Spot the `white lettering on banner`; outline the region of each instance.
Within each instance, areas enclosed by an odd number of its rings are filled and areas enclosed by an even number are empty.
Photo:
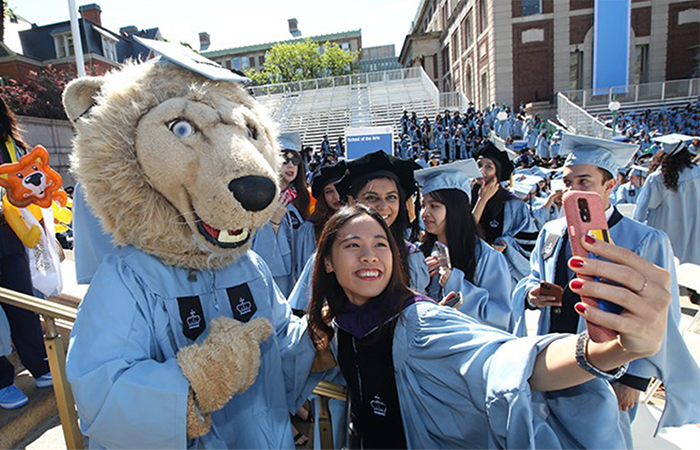
[[[365,142],[380,141],[382,137],[378,136],[353,136],[347,138],[348,143],[349,142]]]

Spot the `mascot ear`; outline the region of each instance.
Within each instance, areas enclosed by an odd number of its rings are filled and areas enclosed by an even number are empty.
[[[103,77],[83,77],[74,80],[68,84],[63,94],[63,102],[64,108],[69,119],[73,122],[77,121],[80,117],[87,113],[95,103],[95,98],[99,92],[104,82]]]

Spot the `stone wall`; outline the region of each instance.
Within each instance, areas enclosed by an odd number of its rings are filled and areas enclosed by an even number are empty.
[[[72,124],[68,121],[22,116],[17,116],[18,121],[23,139],[31,148],[36,145],[42,145],[47,149],[51,157],[51,166],[55,170],[63,177],[63,182],[64,186],[73,186],[75,183],[69,172],[70,163],[69,158],[72,148],[73,129]]]

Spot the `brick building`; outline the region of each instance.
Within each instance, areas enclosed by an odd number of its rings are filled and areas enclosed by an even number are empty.
[[[422,66],[433,79],[440,90],[445,92],[459,90],[481,107],[496,101],[511,104],[545,101],[552,102],[557,92],[572,89],[587,89],[592,87],[594,0],[421,0],[398,60],[405,67]],[[691,77],[693,69],[692,48],[700,45],[700,3],[696,0],[631,0],[629,84],[638,84]]]
[[[18,32],[22,52],[12,49],[0,41],[0,76],[4,79],[10,78],[22,83],[26,81],[31,71],[36,71],[48,65],[61,69],[75,69],[75,57],[70,22],[66,21],[42,26],[33,25],[29,28]],[[134,26],[122,27],[118,33],[102,28],[100,5],[94,4],[80,6],[79,11],[81,16],[78,21],[85,63],[90,73],[102,74],[129,59],[147,59],[153,56],[149,49],[137,43],[132,37],[135,35],[152,39],[163,40],[158,28],[139,30]]]

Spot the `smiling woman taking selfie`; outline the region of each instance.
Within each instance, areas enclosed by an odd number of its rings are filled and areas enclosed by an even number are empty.
[[[612,262],[588,265],[585,274],[595,276],[604,269],[606,278],[622,285],[617,288],[586,281],[577,291],[602,297],[624,306],[630,312],[622,319],[589,306],[576,309],[588,320],[619,331],[618,339],[600,344],[588,340],[586,335],[554,335],[520,338],[481,324],[453,309],[440,306],[411,290],[402,270],[396,241],[379,213],[361,205],[341,208],[328,222],[319,240],[309,318],[309,332],[317,350],[332,350],[348,385],[353,448],[621,448],[623,443],[617,420],[617,402],[607,383],[592,376],[607,378],[624,371],[625,363],[657,352],[665,330],[665,317],[671,297],[668,291],[669,274],[628,251],[598,241],[593,244],[584,243],[586,249]],[[642,296],[627,289],[647,278],[649,285]]]

